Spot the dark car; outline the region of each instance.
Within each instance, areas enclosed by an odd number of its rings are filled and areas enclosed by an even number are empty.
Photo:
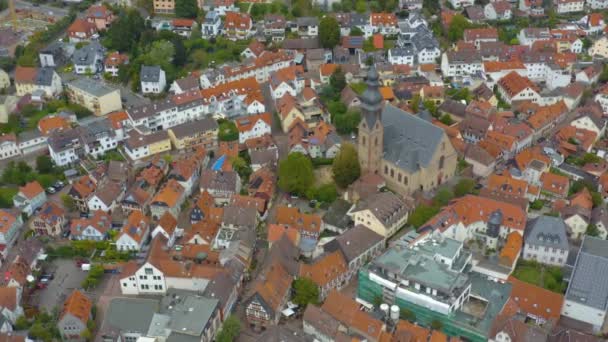
[[[64,238],[68,238],[71,234],[71,231],[70,230],[66,230],[62,233],[62,237]]]

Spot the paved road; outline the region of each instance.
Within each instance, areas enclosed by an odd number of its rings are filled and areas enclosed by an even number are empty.
[[[61,305],[70,293],[75,289],[80,289],[82,281],[86,278],[87,273],[79,269],[73,260],[61,259],[53,261],[52,266],[55,268],[54,273],[55,276],[46,289],[40,290],[36,293],[33,299],[40,309],[44,309],[48,312],[52,312],[55,307]]]
[[[15,0],[15,9],[25,9],[43,13],[49,15],[55,16],[59,19],[65,16],[69,13],[69,7],[60,8],[46,5],[42,4],[38,6],[34,6],[32,3],[25,1],[19,0]],[[0,16],[7,15],[9,10],[7,9],[1,12],[0,11]]]

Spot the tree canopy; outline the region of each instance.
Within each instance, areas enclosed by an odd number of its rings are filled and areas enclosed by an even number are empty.
[[[317,304],[319,301],[319,290],[317,285],[311,279],[307,278],[297,278],[293,283],[294,294],[293,301],[294,303],[304,307],[309,304]]]
[[[339,23],[335,17],[327,15],[320,20],[319,27],[319,39],[322,47],[327,48],[332,48],[336,46],[339,42],[340,38],[340,27]]]
[[[361,171],[357,151],[354,145],[348,143],[344,143],[335,158],[332,167],[333,177],[337,185],[343,188],[349,185],[359,178]]]
[[[239,336],[241,328],[239,319],[235,315],[230,315],[224,322],[219,332],[216,337],[216,342],[231,342],[235,340]]]
[[[464,34],[464,30],[470,28],[471,25],[464,16],[460,14],[453,15],[453,17],[449,27],[448,35],[448,39],[452,42],[456,42],[463,39]]]
[[[314,181],[313,168],[312,163],[308,157],[300,153],[296,152],[288,155],[286,159],[281,160],[279,164],[279,175],[278,186],[284,191],[301,195],[305,195],[307,190],[313,185]]]
[[[339,66],[332,74],[330,77],[330,85],[335,95],[336,94],[340,94],[342,91],[346,86],[346,80],[345,75],[341,68]]]
[[[175,16],[182,18],[188,18],[193,19],[197,17],[198,13],[198,7],[197,0],[175,0]]]
[[[140,37],[146,26],[145,22],[137,10],[133,9],[129,9],[119,15],[118,19],[114,21],[109,29],[108,29],[104,43],[109,49],[117,50],[121,52],[131,51],[135,44],[133,43],[139,41]]]

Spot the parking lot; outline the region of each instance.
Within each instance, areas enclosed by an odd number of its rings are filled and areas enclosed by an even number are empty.
[[[47,269],[44,273],[54,273],[54,279],[49,282],[46,288],[36,291],[32,299],[34,305],[51,313],[55,307],[62,305],[67,296],[75,289],[80,289],[82,281],[86,278],[87,273],[78,268],[73,260],[62,259],[58,259],[53,261],[51,265]]]

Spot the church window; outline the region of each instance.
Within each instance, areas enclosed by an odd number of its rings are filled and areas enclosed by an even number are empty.
[[[391,168],[390,173],[391,178],[394,178],[394,169],[392,169]]]
[[[444,158],[445,160],[444,156],[441,156],[439,160],[439,169],[443,169],[444,165]]]
[[[443,142],[442,145],[442,150],[445,150],[445,142]]]
[[[384,174],[387,175],[388,173],[388,168],[385,164],[384,170]]]
[[[366,138],[364,135],[362,138],[362,145],[365,146],[366,144]]]
[[[378,137],[375,137],[375,145],[377,148],[378,144]]]
[[[398,175],[398,181],[401,182],[402,180],[402,175],[400,172]]]
[[[364,123],[363,121],[362,126],[364,129],[367,128],[365,121]]]
[[[408,185],[408,178],[406,175],[404,178],[404,184],[407,185]]]

